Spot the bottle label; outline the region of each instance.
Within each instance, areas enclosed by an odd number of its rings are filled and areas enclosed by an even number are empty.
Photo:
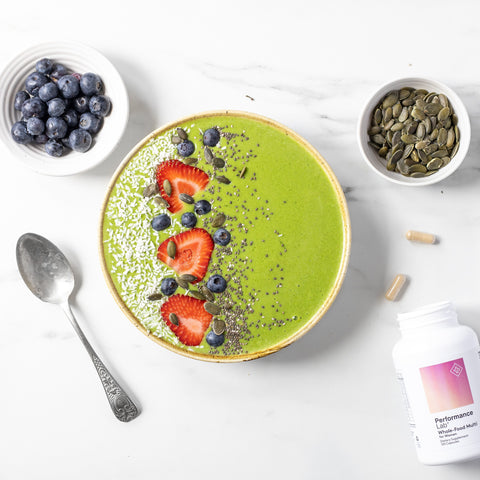
[[[436,449],[455,448],[461,445],[480,443],[480,352],[476,348],[459,357],[437,364],[418,367],[410,366],[396,373],[401,383],[403,392],[406,397],[408,409],[410,425],[417,449]]]

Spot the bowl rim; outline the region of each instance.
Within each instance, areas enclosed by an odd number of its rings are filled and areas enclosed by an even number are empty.
[[[52,157],[38,149],[38,155],[46,160],[45,165],[37,158],[21,145],[14,142],[6,131],[0,135],[0,139],[7,150],[25,167],[39,174],[57,177],[68,176],[87,171],[93,169],[101,163],[113,152],[120,142],[127,126],[130,109],[128,93],[122,77],[111,61],[97,49],[85,43],[73,40],[63,40],[55,41],[51,40],[25,47],[13,54],[0,71],[0,83],[7,75],[16,78],[19,74],[11,72],[22,67],[24,63],[34,54],[38,59],[49,56],[67,55],[70,50],[74,56],[78,54],[83,56],[82,60],[86,62],[93,58],[93,63],[104,65],[104,72],[100,74],[103,78],[108,69],[108,78],[106,82],[106,94],[110,96],[113,89],[116,93],[113,111],[119,113],[114,117],[116,122],[115,135],[110,136],[105,140],[111,143],[103,150],[103,154],[94,148],[83,154],[78,152],[69,152],[74,158],[70,157],[70,162],[60,163],[63,159],[68,160],[67,156],[58,158],[60,167],[56,170]],[[8,129],[8,122],[4,114],[8,106],[4,106],[1,112],[5,125],[1,126]],[[0,100],[7,102],[8,93],[4,90],[0,95]],[[111,113],[104,119],[107,123],[112,114]],[[85,157],[79,155],[89,155],[87,163]],[[114,88],[108,87],[114,82]]]
[[[119,307],[134,326],[150,339],[171,351],[186,357],[209,362],[220,363],[235,363],[260,358],[274,353],[291,344],[307,333],[322,318],[332,305],[338,294],[345,278],[351,251],[351,224],[346,199],[342,188],[332,169],[320,153],[308,142],[296,132],[276,121],[258,114],[234,110],[212,110],[186,116],[163,125],[152,132],[138,142],[126,155],[114,173],[107,187],[100,213],[98,236],[98,245],[101,267],[107,286]],[[273,127],[298,141],[315,159],[323,170],[335,191],[339,206],[343,225],[343,244],[341,260],[335,280],[328,296],[312,317],[298,330],[287,338],[274,345],[252,353],[236,355],[216,355],[193,352],[181,348],[150,333],[132,313],[118,293],[108,270],[104,253],[103,229],[106,209],[113,189],[119,177],[130,161],[146,143],[163,132],[170,130],[182,123],[191,122],[204,117],[224,116],[227,115],[255,120]]]
[[[376,174],[393,183],[409,187],[418,187],[435,184],[446,179],[458,169],[467,155],[470,146],[471,138],[471,124],[468,112],[463,102],[456,92],[449,86],[437,80],[427,77],[415,77],[401,77],[384,83],[375,89],[366,100],[363,105],[358,118],[356,130],[357,141],[362,157],[367,164]],[[440,169],[436,174],[427,177],[417,178],[405,177],[395,172],[389,172],[384,165],[382,170],[376,166],[370,157],[374,152],[367,152],[367,145],[365,141],[367,137],[366,128],[371,111],[378,102],[389,90],[403,86],[408,86],[417,83],[433,86],[435,90],[446,94],[450,101],[454,106],[459,119],[459,124],[461,121],[461,145],[459,151],[444,170]]]

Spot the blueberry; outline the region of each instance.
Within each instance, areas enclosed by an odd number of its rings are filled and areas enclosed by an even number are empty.
[[[188,157],[192,155],[194,153],[195,149],[195,145],[189,140],[185,140],[177,146],[177,150],[179,154],[180,155],[184,157]]]
[[[62,117],[65,121],[66,122],[69,129],[72,129],[77,127],[79,122],[79,117],[78,113],[74,110],[73,109],[69,109],[64,113]]]
[[[27,100],[30,99],[30,95],[25,91],[20,91],[16,93],[14,102],[14,106],[15,110],[21,111],[23,103]]]
[[[173,295],[178,287],[178,285],[175,279],[170,277],[168,278],[164,278],[161,283],[160,289],[163,294],[167,296]]]
[[[32,140],[32,136],[28,133],[26,123],[22,121],[19,121],[14,123],[11,129],[11,134],[14,141],[20,144],[29,144]]]
[[[219,335],[215,334],[212,330],[206,335],[206,340],[209,345],[213,347],[218,347],[222,345],[224,343],[225,337],[223,333]]]
[[[171,220],[168,214],[162,214],[157,216],[156,216],[152,219],[151,224],[152,228],[157,231],[161,231],[171,226]]]
[[[230,242],[231,238],[231,236],[229,232],[223,228],[219,228],[213,235],[213,238],[214,242],[218,244],[218,245],[225,246]]]
[[[47,102],[52,99],[58,96],[59,92],[57,85],[53,82],[48,82],[40,87],[38,94],[39,98],[45,102]]]
[[[48,138],[46,134],[42,133],[42,134],[34,136],[33,139],[34,143],[41,145],[41,144],[45,144],[48,140]]]
[[[92,141],[92,137],[90,133],[86,130],[80,128],[78,129],[72,130],[68,138],[68,144],[69,148],[82,153],[87,151],[91,147]]]
[[[78,79],[72,75],[64,75],[58,80],[57,85],[59,90],[61,94],[64,98],[69,99],[73,98],[79,95],[80,90],[79,83]]]
[[[24,118],[27,119],[31,117],[35,117],[44,118],[47,113],[47,104],[37,97],[34,97],[27,100],[23,103],[21,111]]]
[[[89,72],[82,75],[80,79],[80,87],[83,94],[89,96],[94,95],[98,95],[103,93],[103,83],[100,77],[96,74]]]
[[[47,75],[50,74],[53,69],[53,61],[50,59],[46,58],[42,58],[42,59],[37,61],[35,67],[37,72]]]
[[[197,222],[197,218],[195,214],[192,212],[187,212],[181,215],[181,224],[184,226],[188,228],[194,228]]]
[[[203,141],[204,145],[208,146],[213,147],[217,145],[220,139],[220,135],[219,131],[215,128],[211,128],[206,130],[203,136]]]
[[[47,76],[41,73],[37,72],[33,72],[27,76],[25,83],[25,88],[27,92],[34,96],[38,95],[39,88],[45,84],[49,82],[49,80]]]
[[[34,136],[37,135],[43,134],[43,133],[45,129],[45,124],[43,120],[37,117],[31,117],[27,120],[26,125],[28,133]]]
[[[46,122],[46,128],[45,132],[47,136],[51,139],[59,139],[64,138],[66,134],[68,129],[67,124],[62,118],[56,117],[49,117]]]
[[[96,116],[89,112],[81,114],[79,121],[79,127],[88,131],[94,134],[98,133],[102,126],[102,119]]]
[[[95,95],[90,98],[89,103],[89,109],[92,114],[103,117],[107,115],[110,111],[111,107],[111,103],[109,97],[102,95]]]
[[[227,283],[225,279],[220,275],[216,274],[217,275],[212,275],[207,282],[207,287],[211,292],[216,293],[221,293],[226,290],[227,284]]]
[[[66,103],[62,98],[56,97],[47,102],[48,108],[48,115],[51,117],[59,117],[64,114],[64,113],[66,109]]]
[[[70,136],[68,135],[61,139],[60,140],[64,147],[68,149],[72,149],[70,141]]]
[[[59,157],[63,155],[64,149],[63,145],[57,140],[53,139],[49,139],[45,144],[45,151],[48,155],[56,157]]]
[[[52,80],[57,81],[63,76],[67,75],[68,73],[68,69],[62,64],[54,64],[52,70],[49,75]]]
[[[82,113],[89,111],[89,103],[90,97],[89,97],[83,95],[79,96],[78,96],[73,99],[73,107],[77,112]]]
[[[209,202],[205,200],[199,200],[199,201],[195,203],[194,208],[195,212],[199,215],[203,215],[209,213],[211,210],[211,206]]]

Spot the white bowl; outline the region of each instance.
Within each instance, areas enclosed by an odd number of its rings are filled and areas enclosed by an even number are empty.
[[[50,42],[34,46],[15,56],[6,66],[0,76],[0,138],[10,150],[14,159],[18,160],[28,167],[39,173],[56,176],[70,175],[90,169],[104,160],[118,144],[126,127],[129,111],[128,95],[122,79],[112,63],[94,49],[84,44],[73,42]],[[105,94],[111,99],[112,107],[110,114],[105,118],[102,129],[95,136],[91,148],[85,153],[70,151],[60,157],[53,157],[45,153],[43,146],[34,144],[22,145],[15,142],[11,136],[11,126],[21,118],[21,112],[14,110],[14,99],[17,92],[24,89],[24,82],[29,73],[34,72],[37,60],[50,57],[55,63],[64,64],[69,70],[82,74],[88,72],[96,73],[102,78],[105,88]]]
[[[376,173],[390,181],[398,184],[410,186],[420,186],[433,184],[444,179],[453,173],[463,161],[469,149],[471,133],[471,128],[468,113],[463,103],[455,92],[445,85],[434,80],[412,77],[414,78],[402,78],[383,85],[373,94],[364,107],[360,116],[357,127],[357,139],[362,155],[366,162]],[[447,96],[458,118],[458,126],[460,133],[460,145],[457,153],[446,166],[441,168],[435,173],[429,176],[420,178],[413,178],[404,176],[399,173],[387,170],[385,162],[368,143],[369,139],[367,131],[370,125],[372,111],[386,94],[392,90],[398,90],[404,87],[411,87],[417,89],[424,89],[430,92],[442,93]]]

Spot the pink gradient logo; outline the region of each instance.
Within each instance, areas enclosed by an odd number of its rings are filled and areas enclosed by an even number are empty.
[[[435,413],[453,409],[472,404],[473,399],[463,359],[458,359],[431,366],[420,368],[420,373],[430,413]]]

